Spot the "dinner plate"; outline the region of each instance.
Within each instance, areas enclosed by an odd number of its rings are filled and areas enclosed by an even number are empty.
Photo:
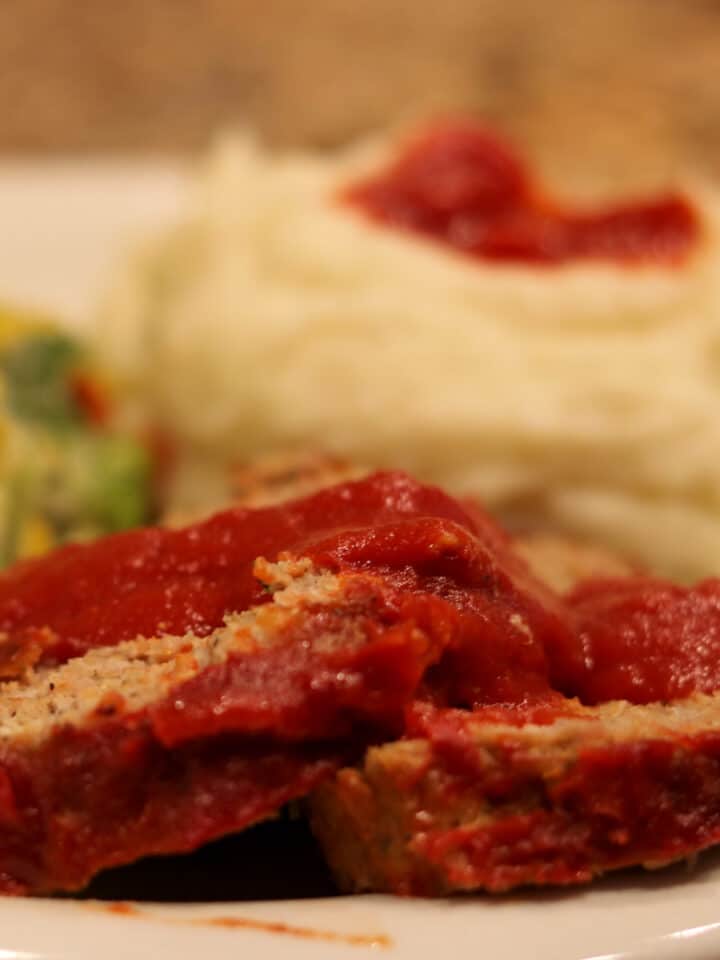
[[[160,905],[80,900],[8,899],[0,901],[0,960],[118,960],[148,958],[155,960],[233,960],[258,957],[270,960],[361,960],[369,955],[390,960],[434,960],[467,956],[494,960],[716,960],[720,955],[720,926],[718,904],[720,861],[690,871],[677,867],[664,874],[645,875],[637,872],[584,889],[551,893],[532,892],[506,897],[471,897],[429,902],[376,896],[264,902]],[[252,871],[253,863],[236,863],[236,870]]]
[[[132,904],[134,872],[126,875],[120,901],[101,889],[102,899],[0,899],[0,960],[119,960],[127,958],[162,960],[234,960],[261,956],[267,960],[360,960],[371,953],[389,960],[432,960],[464,956],[494,960],[717,960],[720,955],[720,855],[708,852],[691,867],[682,864],[657,873],[630,871],[580,890],[526,893],[502,897],[477,896],[429,902],[377,896],[228,901],[154,903],[169,898],[169,888],[156,879],[154,889],[144,882],[142,903]],[[180,213],[188,185],[188,170],[179,162],[70,161],[0,163],[0,300],[51,309],[76,329],[91,322],[94,306],[123,254],[147,234],[173,221]],[[223,872],[242,876],[245,897],[256,876],[284,868],[263,862],[262,846],[240,848],[229,846]],[[199,884],[206,879],[195,859],[187,869],[199,871]]]

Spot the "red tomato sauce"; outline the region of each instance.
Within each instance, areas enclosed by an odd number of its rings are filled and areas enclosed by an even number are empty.
[[[385,618],[421,625],[443,656],[407,655],[407,685],[420,681],[419,696],[438,707],[469,709],[554,701],[556,693],[591,703],[622,698],[638,703],[672,699],[720,689],[720,580],[686,588],[643,577],[587,582],[563,598],[534,579],[501,530],[475,507],[473,512],[435,488],[422,486],[403,474],[386,473],[333,487],[296,501],[258,510],[232,509],[184,530],[144,529],[112,536],[88,545],[72,545],[17,566],[0,576],[0,676],[14,676],[33,662],[58,663],[94,647],[161,633],[204,635],[221,625],[226,614],[267,602],[270,596],[252,572],[258,555],[272,561],[285,554],[309,557],[320,568],[341,572],[362,570],[378,576],[385,585]],[[200,705],[209,691],[198,689],[196,700]],[[216,683],[211,673],[198,684]]]
[[[577,660],[567,675],[568,687],[586,703],[593,704],[612,699],[626,699],[637,704],[685,698],[695,692],[710,693],[720,689],[720,580],[709,580],[689,589],[654,579],[639,577],[605,581],[589,581],[578,586],[567,599],[576,624],[576,634],[583,652],[578,671]]]
[[[390,885],[395,893],[422,895],[444,888],[503,892],[521,884],[575,884],[588,882],[600,872],[645,862],[663,864],[720,842],[720,821],[717,810],[717,782],[720,769],[720,734],[712,730],[666,738],[649,736],[603,737],[604,722],[589,718],[576,701],[559,699],[555,703],[494,706],[473,711],[441,710],[415,704],[408,718],[408,736],[426,739],[428,750],[422,775],[431,773],[449,810],[474,810],[480,797],[488,804],[487,816],[468,817],[461,825],[437,823],[415,831],[407,843],[415,866]],[[540,737],[489,736],[486,748],[477,744],[485,724],[551,724],[560,718],[575,719],[579,722],[573,733],[572,721],[554,747],[543,748]],[[414,772],[406,787],[411,793],[424,779]],[[442,799],[433,807],[443,809]],[[563,746],[569,751],[563,761]]]
[[[496,817],[483,818],[455,827],[419,831],[410,842],[411,849],[439,872],[453,890],[484,888],[498,893],[520,884],[576,884],[590,881],[598,872],[644,862],[664,863],[695,852],[720,841],[720,826],[717,813],[717,779],[720,766],[720,738],[715,731],[684,739],[681,751],[674,740],[648,739],[622,740],[599,747],[586,746],[575,762],[544,777],[525,750],[507,745],[496,765],[486,763],[464,735],[459,721],[454,728],[446,722],[437,736],[431,726],[426,732],[433,746],[433,768],[449,775],[446,788],[456,804],[480,796],[491,798]],[[399,893],[427,893],[423,872],[417,873]],[[527,807],[528,797],[545,797],[545,802]]]
[[[413,697],[426,668],[440,658],[456,629],[456,619],[439,598],[398,592],[379,578],[363,573],[343,579],[342,596],[335,605],[304,603],[298,614],[282,625],[280,640],[260,649],[231,655],[227,660],[209,667],[173,689],[173,695],[149,710],[154,733],[164,746],[174,747],[194,739],[238,732],[254,736],[269,736],[290,742],[306,740],[354,742],[369,730],[381,736],[402,734],[404,708]]]
[[[336,606],[314,601],[311,590],[283,627],[282,642],[230,654],[134,714],[125,714],[121,695],[108,693],[82,726],[59,725],[32,750],[10,739],[0,765],[0,893],[20,893],[79,888],[100,869],[153,853],[184,851],[265,818],[360,757],[368,744],[402,736],[425,738],[449,805],[489,798],[497,816],[412,832],[407,848],[453,889],[506,890],[520,883],[579,883],[599,871],[639,862],[669,860],[720,841],[717,807],[720,735],[712,730],[682,737],[682,751],[671,738],[588,741],[565,768],[561,757],[548,773],[530,748],[506,738],[495,742],[492,763],[475,742],[478,724],[544,725],[583,714],[579,704],[622,698],[640,703],[720,690],[720,580],[685,588],[646,577],[588,581],[562,598],[535,580],[491,518],[401,474],[383,473],[264,510],[230,510],[185,530],[143,529],[61,551],[17,566],[0,577],[0,662],[24,670],[34,656],[48,663],[141,634],[209,632],[230,613],[272,599],[252,573],[256,557],[304,556],[347,586]],[[398,892],[424,893],[428,874],[423,866]]]
[[[302,551],[303,544],[338,531],[362,528],[393,520],[423,516],[447,519],[473,530],[473,521],[459,504],[436,488],[424,487],[401,474],[380,474],[359,483],[339,485],[298,501],[258,510],[232,509],[199,524],[179,530],[148,528],[114,535],[86,545],[69,545],[45,556],[19,564],[0,576],[0,628],[5,640],[42,643],[45,662],[60,662],[96,646],[110,645],[141,635],[150,636],[160,633],[205,635],[222,624],[225,614],[268,600],[268,595],[252,574],[254,560],[260,556],[272,561],[284,550]]]
[[[479,260],[548,265],[590,260],[610,261],[620,264],[681,264],[695,248],[701,234],[698,215],[684,195],[670,191],[653,197],[586,210],[575,209],[551,196],[512,150],[472,122],[447,122],[439,123],[409,142],[385,170],[345,189],[342,199],[380,224],[420,235]]]
[[[438,704],[468,708],[497,701],[510,702],[547,696],[550,690],[547,650],[565,650],[572,658],[574,642],[556,598],[532,578],[488,516],[476,510],[472,517],[461,505],[435,488],[425,487],[400,474],[378,474],[367,479],[334,487],[298,501],[258,510],[231,510],[184,530],[146,529],[118,535],[88,545],[70,546],[15,568],[0,577],[0,629],[5,633],[9,662],[17,646],[37,650],[37,658],[45,663],[60,662],[93,647],[114,644],[140,635],[206,633],[221,625],[225,616],[271,599],[252,573],[256,556],[273,560],[286,553],[308,557],[322,570],[370,570],[382,577],[387,593],[382,623],[394,619],[423,628],[435,647],[443,647],[443,657],[414,655],[407,664],[408,692],[419,683],[426,667],[425,695]],[[210,671],[186,693],[202,715],[202,704],[212,701],[210,686],[229,681]],[[286,674],[274,666],[259,686],[284,682]],[[286,723],[301,731],[311,718],[294,717]],[[220,670],[236,670],[235,684],[243,687],[242,664]],[[319,664],[301,666],[295,657],[292,668],[312,672]],[[396,710],[403,697],[389,698],[388,711]],[[212,718],[197,719],[204,731]],[[187,709],[181,723],[190,723]]]
[[[139,714],[112,718],[82,728],[60,727],[34,751],[6,750],[0,765],[0,819],[3,828],[0,837],[0,894],[40,893],[81,888],[101,869],[130,862],[146,855],[189,851],[215,838],[242,829],[271,815],[291,799],[304,796],[320,781],[327,778],[346,756],[327,745],[286,745],[229,737],[165,749],[154,736],[151,725]]]
[[[440,661],[428,669],[420,695],[439,705],[468,708],[495,702],[517,702],[529,699],[543,699],[551,695],[548,651],[564,652],[573,657],[575,640],[563,620],[563,610],[552,594],[537,582],[495,535],[488,539],[458,525],[434,518],[419,519],[381,525],[332,537],[307,547],[304,552],[326,569],[373,569],[404,594],[416,598],[428,596],[444,599],[445,630],[452,623],[451,638]],[[441,629],[436,621],[432,631]]]

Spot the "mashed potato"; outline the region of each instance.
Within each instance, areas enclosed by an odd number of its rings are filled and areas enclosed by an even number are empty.
[[[665,572],[689,578],[720,571],[720,201],[708,188],[687,187],[703,218],[703,242],[681,267],[626,267],[600,263],[536,267],[482,262],[377,224],[336,199],[339,188],[385,162],[388,145],[370,144],[336,155],[274,155],[248,139],[228,140],[213,154],[187,221],[138,258],[112,293],[102,315],[100,349],[129,396],[176,437],[188,468],[178,478],[175,506],[221,496],[222,466],[272,451],[318,448],[372,465],[399,466],[461,494],[476,494],[508,519],[558,528],[607,543]]]

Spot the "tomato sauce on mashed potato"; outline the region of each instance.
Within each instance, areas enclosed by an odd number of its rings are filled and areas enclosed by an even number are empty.
[[[399,466],[462,495],[475,495],[514,524],[544,525],[608,543],[631,558],[672,575],[689,578],[720,571],[720,276],[717,263],[720,205],[712,189],[689,183],[680,191],[582,208],[546,189],[505,146],[494,145],[496,166],[524,204],[499,231],[501,250],[521,231],[525,255],[477,255],[414,225],[381,216],[357,199],[364,185],[384,182],[427,143],[455,135],[459,126],[447,124],[408,141],[368,142],[334,154],[270,153],[249,138],[226,139],[214,152],[185,221],[138,257],[112,293],[101,318],[100,346],[130,400],[176,441],[181,463],[173,493],[175,508],[221,503],[225,467],[271,451],[316,448],[372,466]],[[434,202],[461,201],[475,162],[484,177],[483,155],[464,150]],[[549,226],[555,242],[580,244],[583,255],[529,256],[548,249],[537,233]],[[493,145],[484,132],[461,123],[465,136]],[[485,243],[487,223],[473,221],[474,242]],[[576,233],[557,234],[563,216]],[[425,181],[441,182],[431,163]]]

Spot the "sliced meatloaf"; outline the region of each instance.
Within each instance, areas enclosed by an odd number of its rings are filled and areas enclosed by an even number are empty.
[[[348,891],[384,891],[408,895],[439,895],[469,890],[505,891],[521,885],[583,883],[607,871],[631,865],[657,866],[690,855],[720,841],[720,696],[697,695],[674,705],[636,706],[621,701],[588,708],[569,700],[560,708],[491,708],[474,713],[417,708],[410,720],[407,739],[369,749],[359,768],[341,770],[315,790],[311,804],[313,827],[342,888]]]
[[[419,623],[423,610],[411,621],[388,595],[381,580],[368,574],[329,575],[313,570],[307,562],[257,563],[256,574],[273,594],[271,602],[229,618],[224,626],[205,636],[160,636],[93,650],[58,667],[29,669],[20,680],[4,684],[0,701],[0,892],[15,893],[79,889],[100,869],[151,854],[183,851],[272,815],[284,802],[307,793],[342,762],[354,761],[373,737],[392,737],[401,725],[402,713],[424,670],[440,652]]]

